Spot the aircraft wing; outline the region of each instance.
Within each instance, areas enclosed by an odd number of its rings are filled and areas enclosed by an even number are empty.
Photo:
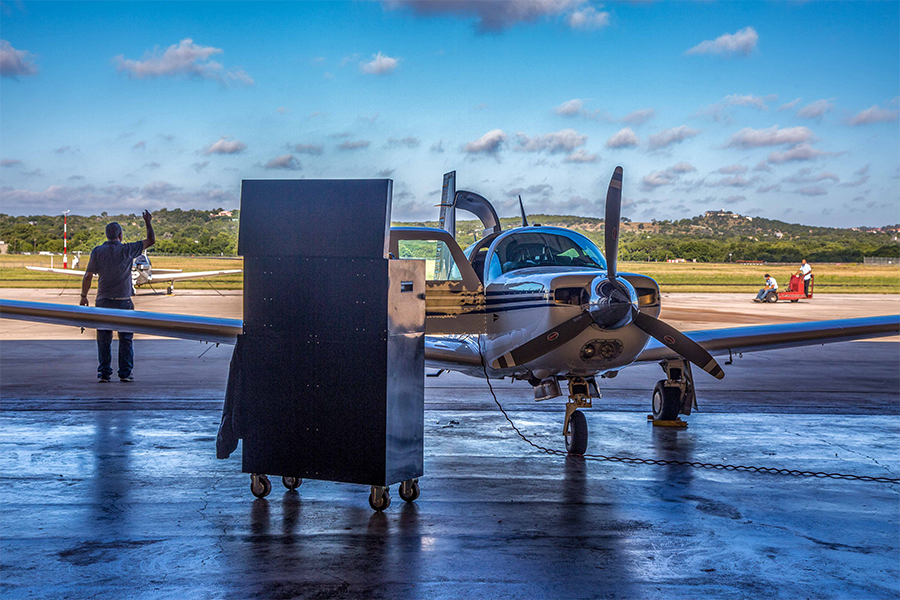
[[[163,274],[174,273],[181,273],[184,271],[181,269],[164,269],[153,267],[152,268],[152,273],[159,273]]]
[[[230,319],[126,310],[109,309],[58,304],[6,300],[0,299],[0,317],[20,320],[41,322],[94,329],[106,329],[217,343],[235,344],[237,335],[242,332],[242,321],[238,319]]]
[[[71,269],[67,269],[51,268],[43,267],[25,266],[27,270],[47,272],[57,274],[74,276],[83,277],[87,273],[84,271],[77,270]]]
[[[159,276],[157,276],[158,271],[153,268],[151,281],[179,281],[191,279],[208,277],[231,274],[242,273],[241,269],[214,271],[191,272],[171,273],[163,273]]]
[[[900,315],[883,316],[821,321],[692,331],[684,332],[686,336],[698,343],[712,355],[724,355],[730,352],[745,352],[794,347],[889,336],[900,334]],[[651,339],[649,344],[635,362],[649,362],[678,357],[670,349],[655,340]]]

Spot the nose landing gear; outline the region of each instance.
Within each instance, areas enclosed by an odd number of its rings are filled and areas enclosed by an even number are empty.
[[[576,376],[567,377],[570,391],[566,407],[566,412],[563,431],[566,449],[569,454],[578,455],[583,455],[587,449],[588,439],[588,425],[584,414],[578,411],[579,408],[591,408],[593,397],[601,398],[594,380]]]
[[[696,397],[690,362],[678,359],[664,360],[659,363],[666,375],[666,379],[658,381],[654,389],[652,397],[652,417],[654,421],[675,421],[679,414],[689,415],[696,404]]]

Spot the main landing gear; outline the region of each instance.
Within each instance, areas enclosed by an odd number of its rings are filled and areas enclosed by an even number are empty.
[[[174,282],[167,287],[166,294],[168,295],[172,295],[174,291]]]
[[[376,511],[382,512],[391,505],[391,499],[389,486],[371,486],[370,494],[368,499],[370,507]],[[257,498],[264,498],[272,492],[273,486],[266,474],[250,473],[251,483],[250,488],[252,494]],[[399,493],[401,499],[409,503],[413,502],[420,496],[420,486],[416,478],[400,482]],[[303,480],[299,477],[283,476],[282,481],[285,488],[292,491],[301,486]]]
[[[696,404],[696,397],[690,362],[683,360],[675,359],[673,360],[664,360],[659,363],[666,375],[666,379],[658,381],[654,389],[652,399],[652,415],[654,421],[675,421],[679,414],[689,415]]]

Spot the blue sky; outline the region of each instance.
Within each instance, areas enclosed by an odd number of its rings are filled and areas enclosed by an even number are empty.
[[[10,214],[137,212],[144,208],[237,208],[242,178],[393,178],[395,219],[434,219],[443,172],[456,169],[459,187],[485,194],[505,216],[515,213],[520,193],[528,211],[601,216],[608,180],[616,164],[625,168],[623,213],[635,220],[684,218],[713,208],[821,226],[883,225],[900,221],[900,2],[648,2],[594,3],[587,0],[463,0],[393,2],[89,2],[3,2],[0,8],[0,211]]]

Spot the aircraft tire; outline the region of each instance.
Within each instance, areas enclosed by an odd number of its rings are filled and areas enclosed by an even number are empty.
[[[285,488],[289,490],[296,490],[302,483],[302,479],[297,477],[282,476],[282,482]]]
[[[253,476],[251,474],[251,493],[258,498],[263,498],[269,495],[272,490],[272,486],[267,476],[263,474],[259,474],[257,477],[257,482],[254,482]]]
[[[675,420],[679,413],[681,406],[681,389],[678,387],[665,386],[665,380],[659,380],[654,389],[652,399],[652,412],[654,420]]]
[[[413,502],[420,496],[420,490],[417,479],[413,479],[401,482],[399,489],[400,498],[406,502]]]
[[[585,415],[581,412],[576,410],[571,414],[565,438],[566,449],[569,454],[578,455],[583,455],[587,449],[588,437],[588,428]]]
[[[388,508],[391,503],[391,499],[388,487],[372,486],[369,498],[369,504],[372,509],[376,511],[381,512]]]

